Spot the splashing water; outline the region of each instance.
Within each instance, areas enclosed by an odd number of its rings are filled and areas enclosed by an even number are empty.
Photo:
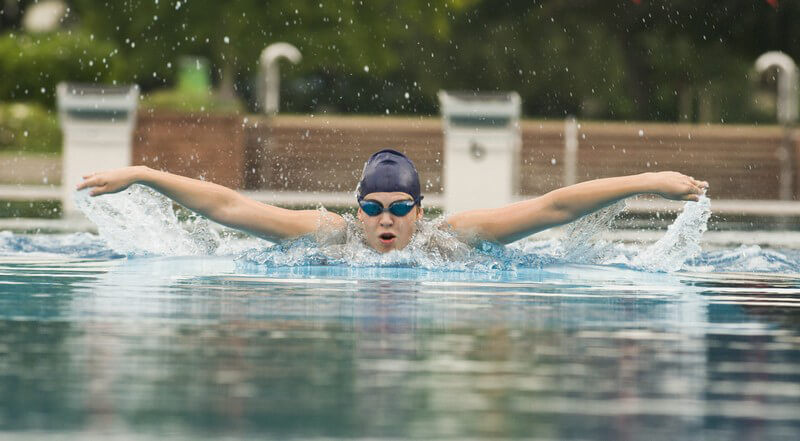
[[[707,229],[707,223],[711,215],[710,200],[707,196],[701,195],[698,202],[686,202],[681,213],[669,227],[666,234],[654,244],[646,248],[633,259],[632,266],[652,272],[671,272],[680,270],[686,261],[700,254],[702,250],[699,243],[702,236]]]
[[[609,243],[599,238],[602,233],[610,229],[613,224],[615,218],[627,208],[626,200],[622,200],[595,212],[591,213],[568,225],[564,239],[562,239],[559,254],[564,261],[575,263],[593,263],[602,262],[609,259],[615,251],[614,243]]]
[[[445,222],[443,218],[419,221],[417,231],[407,247],[382,254],[367,246],[359,221],[350,215],[343,215],[347,228],[343,231],[335,231],[322,227],[315,238],[306,237],[276,245],[265,249],[253,249],[240,256],[240,262],[245,265],[250,264],[268,266],[336,265],[362,267],[415,267],[428,269],[466,271],[511,270],[518,266],[540,267],[554,259],[548,256],[527,254],[495,244],[484,242],[475,247],[470,246],[460,240],[448,229],[439,227]]]
[[[103,258],[108,259],[122,257],[108,248],[106,242],[96,235],[87,233],[59,234],[18,235],[8,231],[0,231],[0,255],[11,254],[68,255],[83,258]]]
[[[230,239],[222,236],[210,226],[210,221],[200,216],[192,215],[185,221],[181,221],[175,211],[171,200],[149,188],[141,185],[132,185],[125,191],[100,197],[90,197],[87,190],[74,193],[76,206],[96,225],[99,233],[111,249],[123,255],[134,256],[160,255],[164,256],[229,254],[235,247]]]
[[[698,272],[726,271],[747,272],[796,273],[800,272],[800,253],[796,250],[778,250],[764,249],[757,245],[742,245],[736,249],[716,250],[703,253],[687,261],[683,268]]]
[[[237,255],[241,265],[277,266],[326,265],[416,267],[429,269],[467,271],[513,270],[519,267],[540,268],[545,265],[563,263],[600,264],[618,264],[652,272],[670,272],[680,270],[689,259],[694,270],[706,266],[695,258],[701,251],[699,243],[710,215],[710,200],[704,195],[699,202],[686,202],[682,212],[660,240],[643,250],[627,248],[621,244],[603,241],[600,236],[612,227],[614,219],[627,207],[624,200],[582,218],[567,227],[565,236],[560,240],[526,240],[507,246],[484,242],[471,246],[461,241],[449,229],[443,228],[444,218],[420,221],[415,235],[405,249],[382,254],[367,247],[359,221],[351,215],[344,215],[347,227],[343,232],[321,224],[318,234],[274,245],[256,238],[238,239],[218,233],[205,218],[193,215],[182,221],[175,211],[171,200],[145,186],[134,185],[124,192],[91,199],[86,191],[76,192],[76,204],[97,227],[101,236],[115,252],[129,256],[164,255]]]

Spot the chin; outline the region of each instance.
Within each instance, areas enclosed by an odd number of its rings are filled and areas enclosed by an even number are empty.
[[[378,244],[378,245],[374,247],[378,252],[383,253],[387,253],[394,250],[399,249],[399,248],[393,245],[389,245],[389,246],[381,244]]]
[[[399,245],[396,241],[390,244],[385,244],[380,242],[373,244],[373,248],[380,253],[387,253],[396,250],[402,250],[408,244]]]

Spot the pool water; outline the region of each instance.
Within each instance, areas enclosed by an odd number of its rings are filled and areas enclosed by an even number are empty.
[[[114,197],[77,201],[102,234],[22,235],[0,231],[0,439],[136,440],[255,439],[649,439],[800,439],[800,251],[749,246],[702,249],[700,241],[710,213],[708,200],[688,204],[661,239],[649,244],[604,243],[597,236],[622,208],[614,206],[578,221],[561,239],[523,241],[508,247],[484,245],[456,257],[411,246],[399,253],[371,254],[357,240],[340,248],[335,256],[310,240],[277,245],[218,232],[201,219],[179,220],[168,201],[136,188]]]
[[[27,237],[5,235],[17,250],[6,249],[0,261],[0,429],[3,439],[105,439],[116,436],[122,439],[276,438],[465,439],[506,438],[547,439],[799,439],[800,429],[800,278],[797,274],[714,272],[649,273],[617,266],[556,264],[535,268],[475,272],[430,270],[408,267],[303,266],[273,267],[252,264],[229,256],[174,256],[121,258],[93,246],[89,236]],[[79,250],[94,257],[77,257],[67,243],[83,243]],[[43,252],[46,243],[68,252]]]

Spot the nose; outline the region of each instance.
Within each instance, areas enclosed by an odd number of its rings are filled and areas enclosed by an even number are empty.
[[[391,215],[388,211],[384,211],[378,216],[380,216],[379,221],[380,226],[387,227],[393,225],[394,221],[393,217]]]

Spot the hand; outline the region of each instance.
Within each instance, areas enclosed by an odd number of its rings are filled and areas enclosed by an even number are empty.
[[[708,182],[696,180],[692,177],[676,172],[667,171],[665,172],[652,173],[653,185],[653,192],[665,198],[673,200],[694,201],[698,201],[700,196],[709,186]]]
[[[116,193],[124,190],[140,179],[141,173],[147,168],[142,166],[132,166],[118,169],[95,173],[83,176],[83,181],[77,185],[77,190],[81,190],[90,187],[89,196],[96,196],[106,194]]]

